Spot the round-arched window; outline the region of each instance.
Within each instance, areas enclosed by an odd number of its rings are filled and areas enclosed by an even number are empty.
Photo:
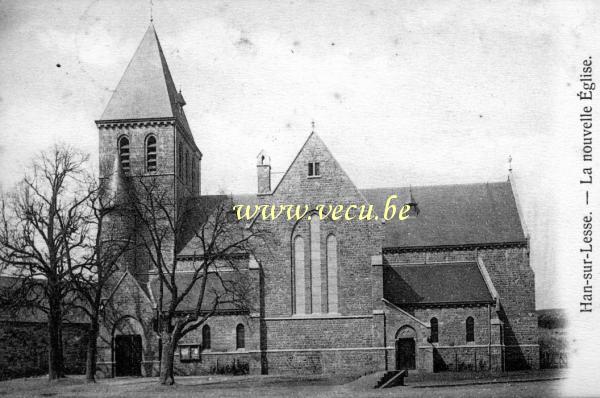
[[[146,172],[157,172],[157,141],[155,135],[149,135],[146,141]]]
[[[130,171],[130,145],[128,137],[124,136],[119,139],[118,145],[119,153],[119,157],[122,169],[125,173]]]

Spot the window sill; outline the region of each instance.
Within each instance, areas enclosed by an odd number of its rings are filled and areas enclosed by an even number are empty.
[[[322,177],[321,175],[318,175],[314,176],[307,176],[308,179],[318,179]]]
[[[292,318],[306,319],[319,318],[338,318],[343,316],[339,313],[335,313],[331,312],[332,313],[318,313],[298,314],[294,314],[293,313]]]

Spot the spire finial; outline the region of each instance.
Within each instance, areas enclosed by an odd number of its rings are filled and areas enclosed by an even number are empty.
[[[153,0],[150,0],[150,21],[152,24],[153,20]]]
[[[508,169],[509,173],[512,172],[512,157],[510,154],[508,157]]]
[[[313,134],[315,130],[315,123],[314,118],[311,123],[312,130]]]

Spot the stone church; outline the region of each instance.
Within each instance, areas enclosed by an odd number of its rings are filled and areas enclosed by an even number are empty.
[[[535,306],[534,275],[529,262],[529,244],[512,178],[494,183],[363,189],[356,186],[315,131],[311,132],[278,184],[272,184],[270,158],[262,151],[257,158],[257,193],[233,196],[237,203],[343,204],[372,204],[377,214],[382,214],[387,197],[398,194],[398,202],[412,205],[409,219],[380,222],[318,220],[318,216],[292,223],[284,218],[269,222],[269,228],[278,238],[278,247],[268,256],[247,257],[246,277],[261,288],[255,311],[222,308],[199,329],[184,337],[176,352],[176,372],[180,374],[201,374],[236,369],[254,374],[321,373],[364,374],[375,370],[412,369],[423,372],[478,370],[505,371],[540,367]],[[179,199],[203,201],[208,197],[200,195],[202,154],[195,141],[184,111],[185,99],[176,89],[154,27],[150,25],[97,124],[99,135],[101,180],[115,178],[116,169],[125,176],[155,177]],[[99,345],[98,370],[105,376],[157,374],[160,358],[160,343],[155,324],[157,309],[157,275],[143,255],[132,255],[117,276],[107,301],[121,310],[121,316],[104,324]],[[193,261],[194,251],[189,244],[180,244],[176,254],[179,261]],[[184,301],[178,309],[183,313],[189,309]]]

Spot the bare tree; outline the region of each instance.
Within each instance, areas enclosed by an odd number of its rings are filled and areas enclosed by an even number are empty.
[[[128,211],[126,204],[118,200],[119,193],[113,190],[114,181],[123,178],[119,163],[117,159],[110,179],[97,185],[93,179],[88,184],[90,194],[87,204],[91,215],[89,219],[90,229],[90,238],[87,243],[84,256],[74,259],[68,253],[66,257],[68,263],[69,277],[74,293],[72,302],[77,303],[76,307],[88,317],[89,321],[87,340],[86,365],[86,381],[95,382],[97,354],[97,342],[102,318],[105,311],[108,290],[119,268],[121,259],[126,251],[130,250],[131,236],[112,230],[111,218],[119,217]]]
[[[256,243],[264,238],[264,233],[246,227],[237,221],[233,212],[231,198],[224,195],[190,199],[180,203],[174,203],[172,191],[161,186],[158,181],[141,178],[135,182],[136,199],[132,201],[140,228],[140,243],[159,277],[160,288],[158,296],[159,328],[162,344],[160,375],[160,384],[174,385],[174,354],[179,341],[187,334],[197,329],[224,306],[248,311],[253,307],[252,294],[254,288],[248,279],[241,276]],[[194,250],[185,262],[179,259],[178,251],[186,244]],[[180,277],[183,270],[187,271],[185,279]]]
[[[40,153],[34,160],[28,173],[17,186],[14,191],[2,196],[0,204],[2,212],[0,216],[0,261],[7,272],[15,276],[18,282],[9,293],[11,305],[19,308],[28,307],[40,309],[47,314],[49,342],[49,380],[64,377],[64,365],[62,347],[62,325],[65,313],[70,310],[66,299],[71,293],[69,258],[77,258],[84,253],[88,232],[88,213],[86,205],[91,193],[85,187],[85,166],[88,156],[66,145],[56,145],[51,150]]]

